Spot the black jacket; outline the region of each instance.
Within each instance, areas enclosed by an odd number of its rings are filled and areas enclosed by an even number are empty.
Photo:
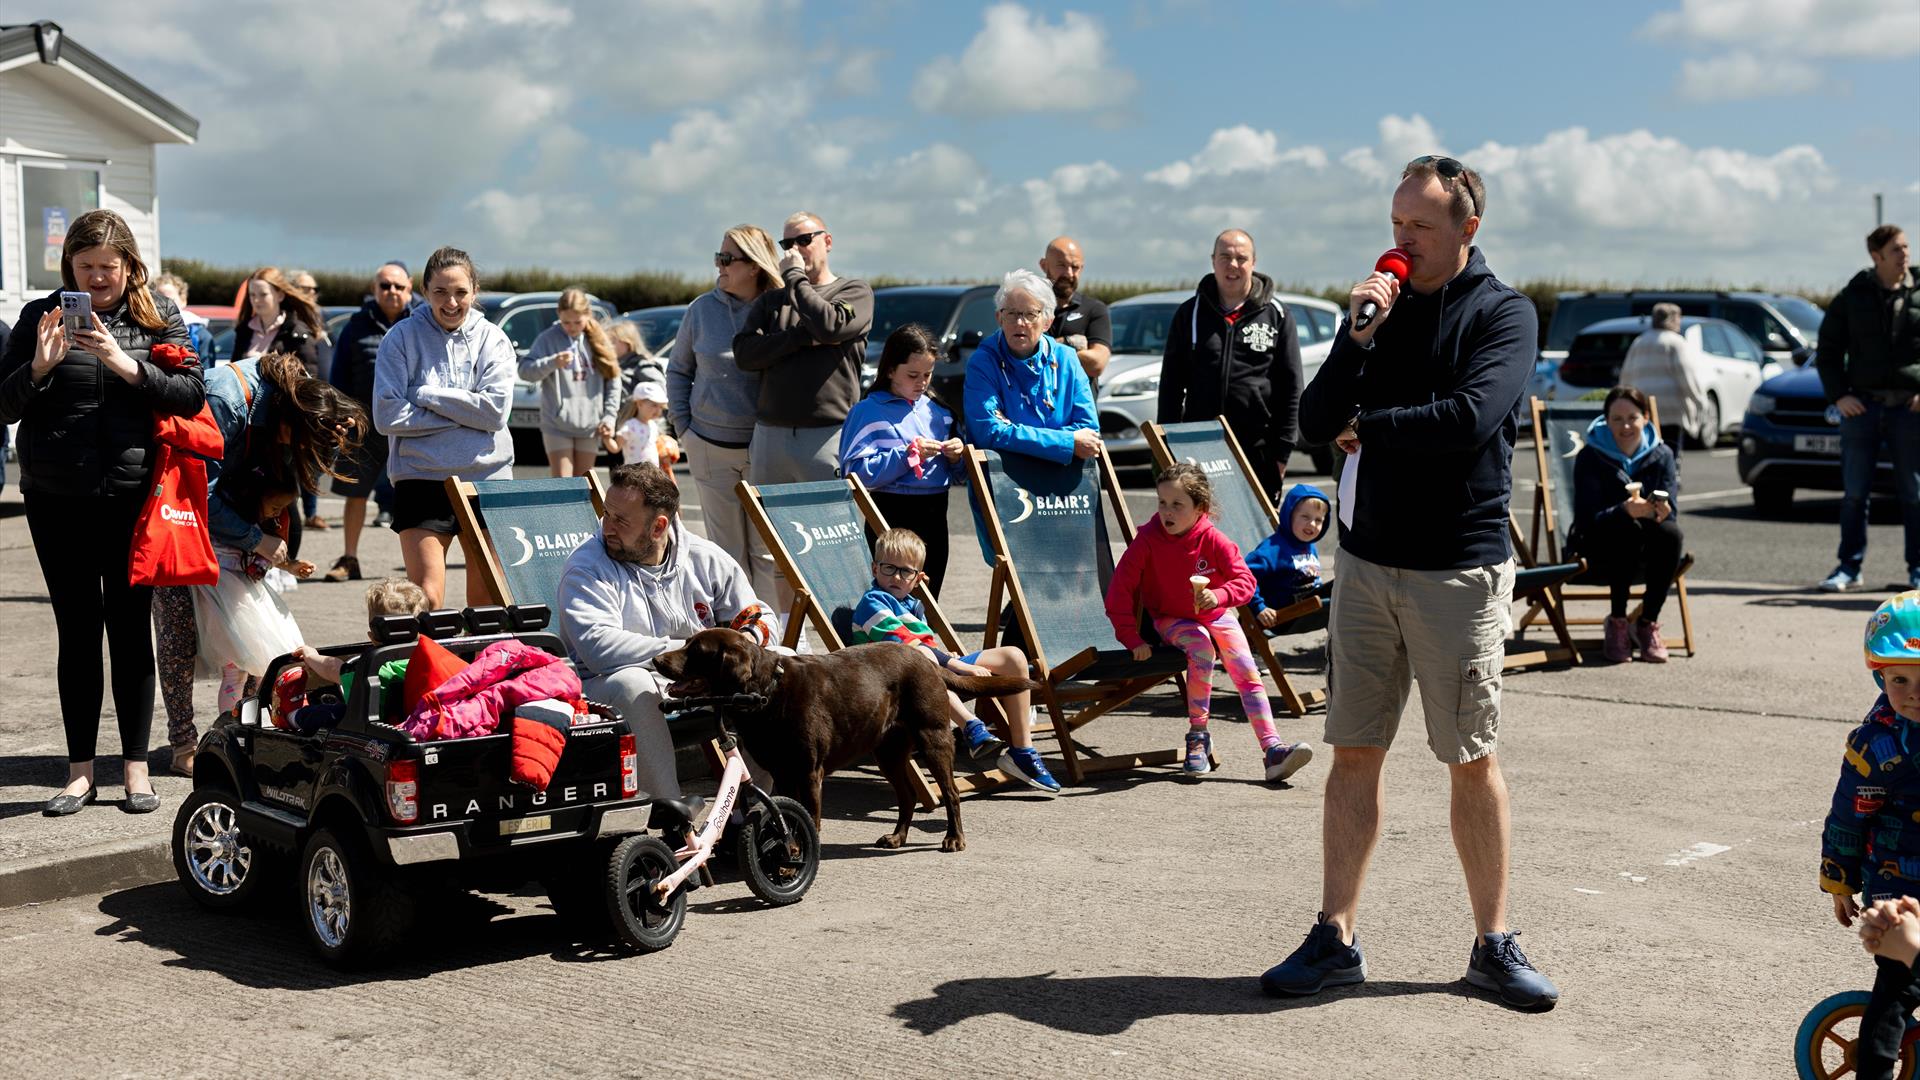
[[[1831,402],[1846,394],[1890,390],[1920,393],[1920,296],[1920,269],[1914,270],[1900,288],[1905,294],[1899,326],[1889,325],[1887,295],[1872,268],[1859,272],[1829,304],[1818,337],[1816,364],[1827,399]]]
[[[1195,295],[1176,309],[1164,348],[1157,416],[1162,423],[1208,420],[1224,416],[1248,449],[1284,463],[1299,441],[1298,408],[1303,376],[1294,316],[1273,297],[1273,281],[1256,271],[1253,286],[1236,323],[1229,325],[1222,310],[1214,274],[1201,279]]]
[[[133,321],[124,302],[112,311],[96,311],[123,351],[143,369],[144,381],[136,388],[112,373],[93,355],[75,348],[37,384],[31,378],[37,326],[44,312],[60,309],[58,291],[24,306],[17,325],[28,329],[12,334],[0,359],[0,424],[20,420],[18,451],[22,491],[71,496],[102,495],[142,495],[148,485],[155,413],[191,416],[204,404],[204,387],[198,363],[184,369],[161,368],[148,361],[150,347],[163,342],[188,347],[188,332],[173,302],[157,294],[152,298],[167,328],[152,333]]]
[[[1596,552],[1596,527],[1613,518],[1627,516],[1622,504],[1626,497],[1625,484],[1631,480],[1642,483],[1642,497],[1650,497],[1655,490],[1667,491],[1675,519],[1679,515],[1677,466],[1670,447],[1663,442],[1656,445],[1629,468],[1617,454],[1609,455],[1590,443],[1596,434],[1589,434],[1589,443],[1576,456],[1574,466],[1574,519],[1568,530],[1567,549],[1592,559]]]
[[[369,300],[344,325],[335,346],[328,379],[332,385],[359,403],[371,413],[378,350],[381,342],[392,326],[375,301]]]
[[[309,376],[316,378],[322,377],[319,364],[319,344],[313,331],[290,312],[286,317],[276,333],[272,345],[265,351],[293,353],[301,360]],[[236,325],[232,351],[228,359],[240,359],[248,355],[253,332],[250,323]]]
[[[1362,450],[1350,529],[1342,526],[1340,548],[1377,564],[1414,570],[1451,570],[1499,564],[1511,556],[1507,515],[1511,492],[1511,457],[1518,430],[1521,401],[1537,357],[1537,314],[1532,301],[1495,278],[1476,247],[1463,271],[1430,297],[1405,289],[1375,333],[1372,350],[1354,343],[1343,321],[1329,356],[1301,397],[1300,432],[1309,444],[1329,443],[1355,417]]]

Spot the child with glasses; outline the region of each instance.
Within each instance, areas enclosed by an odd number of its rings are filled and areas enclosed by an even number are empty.
[[[894,331],[885,342],[876,373],[865,397],[851,410],[841,432],[839,453],[841,474],[860,478],[887,522],[919,534],[926,546],[925,570],[932,595],[938,597],[949,557],[948,500],[956,462],[964,451],[963,441],[955,436],[953,412],[930,392],[937,345],[927,328],[911,322]],[[868,529],[868,542],[873,543],[876,536]]]
[[[852,638],[855,643],[896,642],[915,647],[932,662],[960,675],[1029,677],[1029,662],[1022,650],[1008,645],[956,657],[944,651],[924,618],[924,607],[910,592],[926,576],[921,569],[927,550],[922,538],[908,529],[891,528],[879,535],[874,547],[874,585],[854,608]],[[1024,690],[999,699],[1007,717],[1013,745],[1009,748],[978,719],[970,714],[955,693],[948,691],[949,713],[962,731],[961,742],[975,761],[996,757],[998,769],[1038,790],[1051,794],[1061,790],[1031,743],[1029,719],[1030,693]]]

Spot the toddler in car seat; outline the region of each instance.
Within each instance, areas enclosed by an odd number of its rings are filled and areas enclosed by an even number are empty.
[[[346,668],[351,657],[324,655],[311,646],[303,645],[293,653],[301,665],[285,668],[276,682],[272,714],[276,726],[295,726],[293,713],[306,707],[307,690],[326,685],[340,685],[343,699],[351,692],[354,673]],[[370,640],[372,619],[388,615],[418,616],[431,608],[426,595],[418,585],[404,578],[388,578],[373,583],[365,590]],[[375,718],[385,715],[385,698],[399,692],[406,675],[408,660],[403,658],[383,664],[378,673],[382,701],[370,704],[369,715]]]

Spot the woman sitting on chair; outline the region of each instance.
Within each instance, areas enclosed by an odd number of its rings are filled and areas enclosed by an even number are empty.
[[[1658,619],[1681,559],[1683,542],[1674,501],[1677,473],[1673,453],[1649,424],[1651,401],[1639,388],[1619,386],[1608,392],[1603,413],[1589,428],[1574,467],[1574,522],[1567,546],[1607,580],[1611,590],[1611,614],[1605,619],[1603,653],[1610,662],[1628,662],[1637,648],[1642,661],[1665,662],[1669,653],[1661,637]],[[1643,577],[1645,584],[1642,612],[1630,628],[1626,615],[1632,586]]]

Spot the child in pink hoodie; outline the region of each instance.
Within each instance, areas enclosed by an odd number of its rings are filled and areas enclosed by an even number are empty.
[[[1209,518],[1212,491],[1204,473],[1194,464],[1175,464],[1157,478],[1158,509],[1154,517],[1141,526],[1112,575],[1104,605],[1119,641],[1140,661],[1151,655],[1135,618],[1136,599],[1162,640],[1183,650],[1188,656],[1187,693],[1190,728],[1185,741],[1185,772],[1196,775],[1210,772],[1211,739],[1207,728],[1216,655],[1222,659],[1263,749],[1267,780],[1276,781],[1290,776],[1313,757],[1309,745],[1284,743],[1276,731],[1261,675],[1233,610],[1252,597],[1256,584],[1237,547],[1214,527]]]

